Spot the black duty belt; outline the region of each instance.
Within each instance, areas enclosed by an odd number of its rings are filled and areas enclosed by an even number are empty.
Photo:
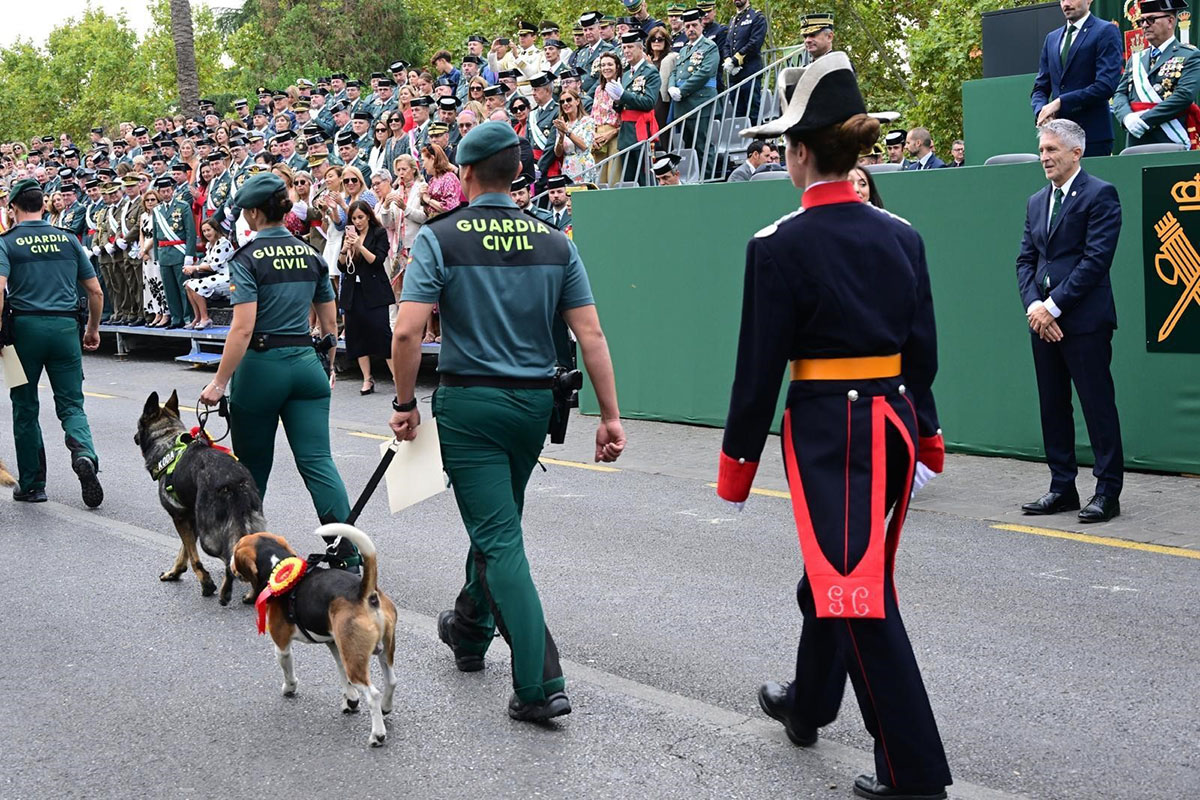
[[[283,347],[313,347],[314,343],[311,335],[283,335],[259,333],[254,333],[251,338],[249,346],[253,350],[260,352]]]
[[[63,311],[39,310],[26,310],[13,308],[11,313],[15,316],[39,316],[60,317],[77,318],[77,310]]]
[[[495,376],[460,375],[445,373],[440,373],[440,385],[451,387],[483,387],[505,389],[552,389],[554,382],[553,378],[540,378],[536,379]]]

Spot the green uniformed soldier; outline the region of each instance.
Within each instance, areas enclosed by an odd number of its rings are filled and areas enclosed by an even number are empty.
[[[630,66],[622,76],[619,86],[614,80],[605,88],[614,99],[614,109],[620,113],[621,122],[618,134],[618,150],[622,150],[638,142],[648,140],[657,127],[654,109],[660,97],[661,79],[658,69],[645,58],[642,34],[637,30],[621,35],[623,56]],[[637,152],[625,162],[624,179],[628,181],[636,180],[645,185],[649,184],[644,154]]]
[[[131,172],[122,179],[125,195],[118,205],[120,228],[116,242],[119,252],[118,269],[121,273],[123,294],[118,311],[125,317],[127,325],[140,326],[146,323],[143,296],[143,263],[136,252],[140,235],[140,221],[144,208],[140,186],[141,180]]]
[[[46,461],[39,419],[38,384],[44,368],[52,389],[56,411],[62,425],[73,468],[81,482],[83,501],[93,509],[101,504],[104,494],[97,476],[99,466],[84,408],[82,358],[77,315],[77,285],[82,285],[88,296],[88,318],[82,342],[83,349],[94,350],[99,346],[99,323],[103,301],[102,292],[89,258],[73,234],[42,221],[44,195],[36,180],[23,178],[10,189],[10,202],[17,223],[0,237],[0,320],[4,319],[5,289],[11,306],[11,331],[0,327],[0,343],[14,345],[28,382],[10,390],[19,481],[13,500],[28,502],[46,502]]]
[[[716,43],[702,35],[703,14],[697,7],[684,12],[682,18],[688,41],[681,50],[670,79],[668,93],[672,101],[673,118],[678,119],[717,95],[717,74],[720,63],[720,53]],[[698,158],[710,164],[712,160],[705,157],[708,145],[708,130],[714,115],[707,109],[687,118],[683,123],[682,146],[694,149]]]
[[[190,305],[187,301],[182,268],[194,264],[196,249],[196,230],[190,202],[176,196],[176,183],[171,177],[164,175],[155,179],[154,184],[160,200],[153,213],[155,259],[159,264],[170,315],[170,322],[166,329],[180,329],[191,317]]]
[[[105,184],[101,189],[102,204],[94,215],[96,233],[93,238],[92,252],[96,256],[105,288],[108,293],[112,312],[109,320],[111,324],[124,324],[125,320],[121,310],[121,276],[117,272],[116,265],[119,254],[115,242],[120,223],[117,217],[117,205],[119,198],[119,187],[114,184]]]
[[[470,202],[425,224],[415,240],[394,331],[393,355],[398,393],[389,425],[399,439],[415,438],[421,420],[414,393],[422,338],[434,303],[439,304],[442,323],[441,384],[434,397],[442,455],[471,544],[466,564],[466,581],[453,610],[441,613],[438,622],[439,637],[452,648],[460,671],[478,671],[497,627],[511,648],[514,690],[507,711],[513,719],[539,721],[571,712],[556,648],[547,627],[523,547],[521,517],[525,487],[546,438],[552,407],[556,357],[552,326],[560,313],[577,336],[603,415],[596,437],[596,460],[614,461],[624,449],[625,435],[620,422],[612,367],[582,262],[571,240],[550,226],[523,214],[506,192],[520,168],[519,141],[509,124],[488,122],[466,133],[458,149],[461,183]],[[529,300],[513,305],[512,297]]]
[[[1111,101],[1112,113],[1127,131],[1126,146],[1172,142],[1193,149],[1192,132],[1200,123],[1195,104],[1200,93],[1200,49],[1175,39],[1175,30],[1179,14],[1188,10],[1187,0],[1144,0],[1139,4],[1145,48],[1130,57]]]
[[[76,235],[77,239],[81,243],[86,232],[87,226],[85,205],[78,199],[78,189],[74,179],[74,170],[64,170],[70,173],[70,178],[64,176],[64,182],[61,190],[65,209],[60,220],[61,227],[70,231]]]
[[[219,402],[229,386],[232,448],[250,472],[264,498],[271,470],[277,426],[282,421],[294,458],[322,523],[345,521],[351,512],[346,490],[331,457],[329,430],[330,385],[313,345],[308,322],[309,308],[315,306],[321,330],[327,337],[336,335],[335,301],[326,262],[305,243],[287,232],[281,220],[291,207],[284,182],[271,172],[250,176],[237,192],[237,202],[256,236],[232,255],[229,264],[233,319],[217,374],[201,395],[200,401],[210,406]],[[338,553],[348,566],[356,566],[357,555],[347,541]]]

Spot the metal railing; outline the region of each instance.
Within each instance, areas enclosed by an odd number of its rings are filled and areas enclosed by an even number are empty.
[[[664,149],[659,143],[665,141],[665,150],[682,156],[679,166],[682,183],[723,182],[729,171],[743,161],[749,141],[738,136],[741,130],[777,117],[780,112],[776,83],[780,70],[808,63],[808,55],[802,44],[770,51],[776,57],[759,70],[748,75],[725,75],[725,80],[737,82],[689,111],[671,118],[655,135],[627,147],[597,162],[593,168],[597,176],[618,175],[618,180],[596,184],[603,188],[620,188],[658,185],[650,167],[655,149]],[[543,192],[533,196],[532,201],[545,196]]]
[[[777,75],[784,68],[802,65],[808,55],[801,44],[776,51],[778,57],[756,72],[747,76],[726,74],[726,81],[738,81],[683,115],[675,116],[654,135],[605,158],[596,164],[597,174],[605,175],[605,165],[612,165],[609,170],[623,176],[619,182],[610,182],[610,188],[657,184],[650,166],[655,149],[662,149],[658,142],[666,141],[665,149],[681,156],[679,167],[682,183],[723,182],[732,168],[743,160],[748,141],[738,135],[741,130],[777,117],[780,112],[776,88]]]

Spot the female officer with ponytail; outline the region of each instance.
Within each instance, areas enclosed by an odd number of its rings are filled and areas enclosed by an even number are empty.
[[[251,473],[262,496],[271,471],[277,425],[282,422],[297,465],[322,523],[345,521],[351,511],[346,490],[331,457],[329,430],[330,386],[315,350],[308,323],[310,307],[315,306],[322,334],[336,333],[335,304],[327,264],[309,245],[291,235],[281,222],[291,206],[285,184],[277,175],[264,173],[249,178],[238,191],[237,202],[255,236],[230,258],[230,289],[234,315],[217,374],[199,398],[206,406],[216,405],[229,388],[232,448]],[[336,555],[343,557],[343,566],[357,566],[357,556],[347,542]]]
[[[718,495],[733,504],[746,502],[780,393],[780,382],[790,361],[790,381],[782,424],[784,459],[804,563],[797,596],[804,617],[793,682],[763,684],[758,697],[764,713],[781,722],[794,745],[811,746],[837,715],[848,675],[866,726],[875,741],[875,774],[857,777],[854,794],[874,800],[941,800],[951,777],[939,732],[899,610],[893,575],[898,542],[912,490],[941,470],[944,450],[931,387],[937,367],[934,315],[925,250],[920,235],[903,220],[861,201],[847,177],[860,155],[878,139],[879,123],[868,115],[847,55],[834,51],[803,69],[783,69],[779,78],[785,109],[778,119],[742,132],[742,136],[787,138],[787,166],[794,185],[803,190],[800,209],[758,232],[747,248],[741,332],[730,407],[719,466]]]

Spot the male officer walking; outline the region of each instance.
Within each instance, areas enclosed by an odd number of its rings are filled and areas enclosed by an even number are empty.
[[[81,347],[94,351],[99,345],[99,322],[104,297],[89,258],[73,234],[42,221],[44,194],[35,179],[24,179],[13,185],[9,196],[17,224],[0,237],[0,320],[4,320],[5,288],[11,305],[11,321],[0,326],[0,345],[14,344],[28,383],[10,390],[19,479],[13,498],[22,502],[46,502],[46,459],[39,421],[38,383],[44,368],[53,391],[55,406],[81,487],[86,506],[96,508],[103,502],[103,490],[97,477],[98,462],[83,405],[82,380],[82,356],[77,324],[77,283],[87,291],[89,314]]]
[[[582,261],[568,237],[520,211],[507,193],[520,168],[518,137],[507,124],[485,123],[466,133],[458,149],[461,183],[470,203],[427,223],[415,239],[394,331],[393,349],[397,394],[390,426],[399,439],[415,439],[420,421],[414,390],[425,324],[435,303],[439,304],[442,323],[441,384],[433,399],[443,458],[471,544],[466,565],[466,581],[453,610],[441,613],[438,622],[439,637],[453,650],[460,671],[479,671],[497,626],[512,650],[513,692],[507,711],[516,720],[539,721],[571,712],[556,648],[546,624],[524,551],[521,522],[525,488],[545,440],[552,408],[556,355],[552,329],[560,313],[577,337],[601,410],[595,455],[596,461],[615,461],[625,447],[611,362]],[[528,301],[513,305],[512,297]]]

